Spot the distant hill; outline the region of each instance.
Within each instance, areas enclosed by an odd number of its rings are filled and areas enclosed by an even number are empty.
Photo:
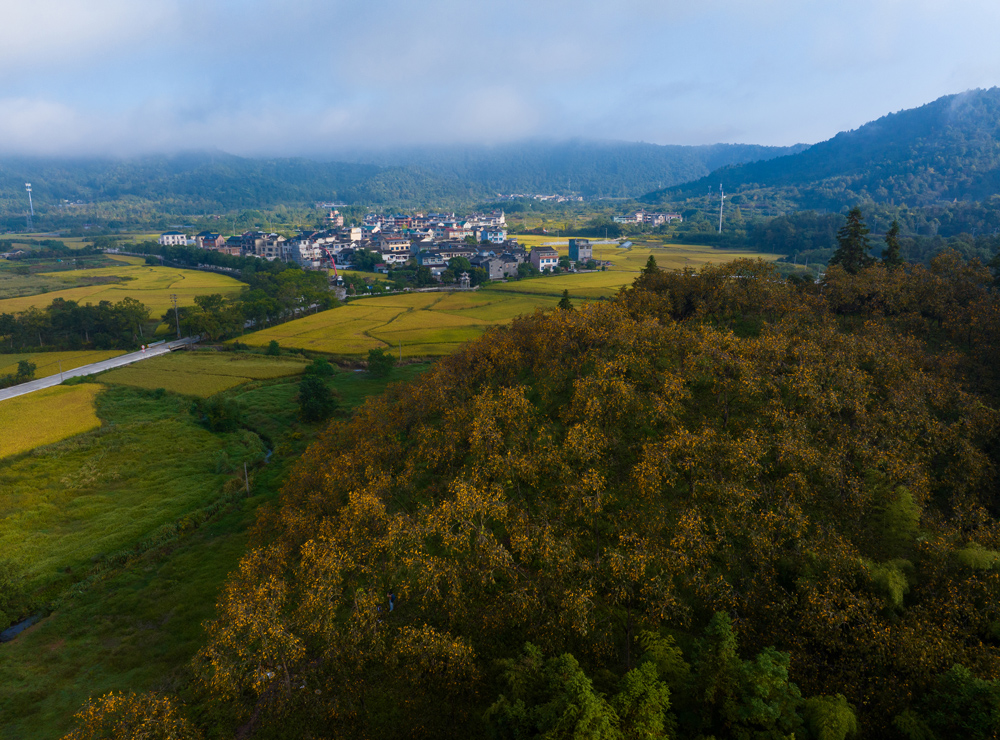
[[[727,192],[762,190],[804,208],[838,208],[844,204],[869,199],[879,202],[922,206],[956,200],[984,200],[1000,192],[1000,87],[946,96],[924,106],[884,116],[853,131],[844,132],[800,152],[763,161],[726,166],[689,183],[653,191],[642,198],[647,202],[679,202],[702,195],[722,184]]]
[[[348,161],[386,166],[413,167],[447,180],[454,179],[483,188],[493,193],[541,193],[576,194],[588,197],[636,197],[654,188],[666,187],[699,178],[720,167],[734,164],[768,159],[801,151],[807,148],[803,143],[789,148],[739,144],[719,144],[704,146],[664,146],[644,143],[577,141],[561,142],[530,141],[494,146],[428,147],[352,153],[343,157]]]
[[[217,152],[151,156],[124,159],[0,158],[0,214],[21,215],[28,207],[23,183],[32,182],[36,207],[43,212],[64,202],[148,204],[150,208],[169,213],[223,212],[228,210],[302,204],[331,199],[363,204],[442,206],[493,198],[497,193],[566,193],[634,197],[653,188],[691,180],[724,165],[783,154],[792,150],[783,148],[722,144],[702,147],[660,146],[646,144],[577,142],[550,144],[536,142],[495,147],[416,149],[353,155],[353,161],[324,162],[301,158],[250,159]]]

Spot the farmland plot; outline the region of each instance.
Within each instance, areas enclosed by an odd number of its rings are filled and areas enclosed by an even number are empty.
[[[255,379],[270,379],[303,373],[307,363],[303,358],[276,358],[240,353],[180,352],[172,353],[114,370],[100,376],[101,381],[108,384],[125,385],[148,389],[162,388],[179,394],[207,397]]]

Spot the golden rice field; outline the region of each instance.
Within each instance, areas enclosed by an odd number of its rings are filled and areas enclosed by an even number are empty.
[[[263,346],[274,340],[284,347],[300,348],[340,355],[365,355],[368,350],[388,347],[396,351],[400,346],[404,357],[438,356],[448,354],[465,342],[478,337],[491,326],[506,323],[521,314],[554,307],[558,299],[547,296],[519,295],[480,291],[476,292],[441,292],[411,293],[367,298],[248,335],[239,341],[256,346]]]
[[[122,350],[89,350],[83,351],[48,352],[13,354],[0,354],[0,375],[16,374],[18,361],[26,360],[36,365],[35,378],[38,379],[58,374],[60,370],[67,371],[92,363],[98,362],[125,354]]]
[[[698,267],[743,257],[774,259],[777,255],[717,250],[708,247],[652,243],[623,250],[613,245],[594,245],[595,258],[613,262],[607,271],[578,274],[569,274],[492,284],[475,292],[436,292],[383,296],[356,300],[346,305],[251,334],[240,341],[261,347],[274,340],[284,347],[302,348],[339,355],[365,355],[369,349],[401,347],[403,357],[447,355],[465,342],[478,337],[491,326],[508,322],[518,315],[554,307],[565,289],[577,300],[594,300],[613,296],[622,286],[632,283],[652,253],[660,266],[666,268]],[[527,245],[556,241],[556,250],[568,254],[568,240],[532,236],[517,238]]]
[[[138,258],[121,256],[122,266],[73,271],[74,277],[93,276],[113,276],[125,278],[124,282],[54,290],[46,293],[0,300],[0,313],[15,313],[23,311],[33,306],[41,308],[47,306],[56,298],[75,301],[81,304],[90,303],[96,304],[103,300],[117,302],[128,296],[140,301],[151,309],[153,316],[160,316],[171,307],[170,294],[177,294],[179,305],[193,305],[195,296],[214,293],[233,295],[239,293],[243,284],[231,277],[208,272],[167,267],[147,266]],[[46,275],[65,276],[65,273],[40,273]]]
[[[74,386],[56,386],[0,402],[0,459],[28,451],[40,446],[54,443],[101,426],[95,410],[94,400],[101,387],[95,384],[83,384]]]
[[[649,256],[653,255],[659,267],[666,269],[700,268],[709,264],[716,264],[742,258],[777,259],[780,255],[746,251],[714,249],[708,246],[694,245],[666,244],[651,240],[642,244],[635,243],[630,249],[623,249],[613,244],[592,244],[595,260],[612,262],[607,271],[594,273],[566,274],[490,285],[484,290],[489,291],[538,295],[560,296],[564,290],[569,290],[571,297],[582,299],[598,299],[612,296],[623,286],[630,284],[647,263]],[[561,254],[568,254],[568,238],[558,239],[552,237],[528,235],[515,237],[527,247],[543,244],[551,245]]]
[[[101,382],[150,389],[162,388],[179,394],[207,397],[255,379],[269,379],[302,373],[308,363],[304,358],[276,357],[236,353],[194,352],[177,351],[110,371],[100,376]]]

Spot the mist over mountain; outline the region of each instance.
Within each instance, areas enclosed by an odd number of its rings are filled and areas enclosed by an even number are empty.
[[[43,211],[64,202],[147,202],[166,212],[212,212],[329,200],[378,205],[422,206],[445,205],[493,198],[500,193],[572,193],[587,196],[635,197],[655,187],[671,185],[705,175],[719,166],[787,153],[795,148],[721,144],[697,147],[575,141],[562,143],[533,142],[497,147],[446,147],[353,153],[348,161],[318,161],[302,158],[253,159],[216,152],[199,152],[120,159],[0,158],[0,213],[19,214],[27,209],[24,182],[33,183],[35,205]]]
[[[720,167],[734,164],[768,159],[801,151],[808,147],[802,143],[788,148],[740,144],[718,144],[703,146],[683,146],[622,142],[600,142],[575,140],[562,142],[532,141],[494,146],[434,147],[406,148],[352,152],[342,157],[347,161],[389,166],[415,167],[442,178],[454,178],[479,185],[496,193],[543,193],[576,194],[588,197],[635,197],[653,188],[666,187],[699,178]]]
[[[900,205],[923,206],[958,200],[985,200],[1000,191],[1000,87],[946,96],[920,107],[890,114],[851,131],[844,132],[800,152],[763,161],[729,165],[697,180],[648,193],[643,199],[648,202],[679,202],[704,194],[722,184],[726,192],[763,191],[764,196],[778,196],[802,208],[839,208],[845,204],[867,200]]]

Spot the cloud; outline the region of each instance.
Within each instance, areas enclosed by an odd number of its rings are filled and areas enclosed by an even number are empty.
[[[39,0],[32,4],[0,0],[6,43],[0,47],[0,152],[129,154],[138,152],[213,147],[244,154],[321,154],[353,147],[459,142],[498,143],[528,136],[619,138],[665,143],[710,143],[721,140],[777,144],[817,141],[887,113],[972,87],[997,84],[1000,66],[990,35],[1000,19],[1000,5],[973,0],[848,0],[835,4],[771,0],[739,5],[720,1],[624,0],[614,3],[573,0],[523,0],[464,2],[457,0],[91,0]]]
[[[3,42],[0,46],[0,80],[16,74],[29,74],[34,70],[59,67],[68,63],[77,64],[101,57],[117,57],[129,53],[155,35],[174,32],[177,19],[177,6],[164,0],[86,0],[33,0],[29,2],[2,0],[0,4],[0,26],[3,30]]]

